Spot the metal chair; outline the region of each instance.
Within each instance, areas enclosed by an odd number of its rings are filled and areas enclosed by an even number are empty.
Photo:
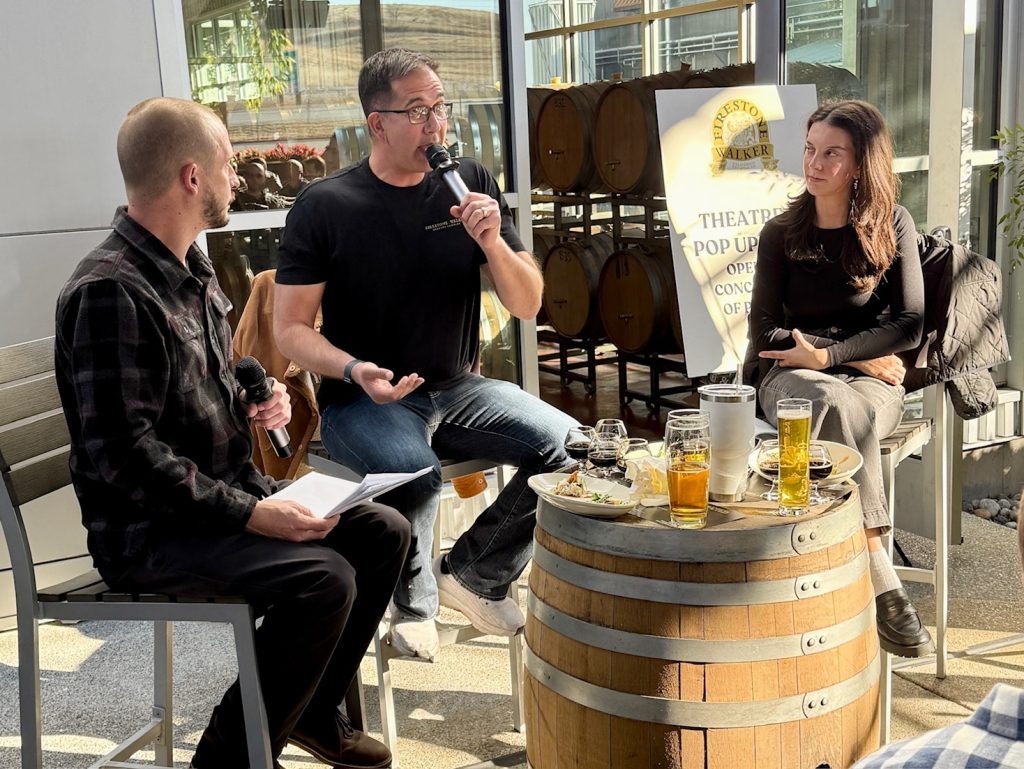
[[[265,710],[257,674],[253,609],[240,598],[188,599],[172,595],[137,595],[111,592],[94,569],[46,590],[38,589],[28,534],[24,509],[28,505],[70,485],[69,435],[56,388],[52,337],[0,349],[0,470],[4,483],[0,493],[0,520],[11,561],[15,591],[19,664],[19,692],[23,769],[42,769],[39,640],[39,620],[150,621],[154,626],[154,698],[153,719],[89,768],[138,766],[122,762],[147,744],[153,743],[157,766],[173,767],[172,621],[229,622],[232,626],[238,662],[250,766],[271,769],[272,761]],[[80,512],[76,504],[66,504],[59,512],[60,524],[80,527]]]
[[[382,621],[379,625],[374,640],[374,651],[377,667],[378,693],[381,715],[383,739],[393,756],[393,769],[398,769],[397,730],[390,665],[392,660],[403,658],[388,641],[388,625]],[[522,647],[520,634],[509,639],[510,668],[513,714],[513,729],[519,733],[525,728],[521,692]],[[442,460],[442,481],[446,482],[464,475],[493,469],[497,470],[499,492],[504,486],[503,469],[492,462],[484,460],[468,460],[464,461]],[[312,446],[307,458],[308,464],[316,471],[344,479],[358,481],[361,477],[348,468],[327,458],[325,449],[319,446]],[[481,637],[486,635],[471,625],[441,625],[438,631],[440,646],[444,647]],[[435,558],[440,554],[442,536],[440,518],[438,514],[434,520],[433,554]],[[517,586],[515,581],[510,588],[510,594],[514,599]]]
[[[901,580],[926,583],[934,585],[936,628],[935,638],[936,678],[945,678],[947,653],[949,530],[950,492],[950,474],[952,443],[947,429],[948,399],[944,384],[939,383],[925,390],[925,419],[904,420],[893,434],[881,442],[883,482],[889,508],[890,519],[895,523],[895,472],[900,462],[920,450],[924,461],[932,466],[935,480],[934,503],[936,556],[934,569],[898,565],[895,569]],[[882,650],[879,693],[880,737],[882,745],[889,741],[891,722],[893,660],[891,655]],[[890,535],[888,542],[890,559],[894,548],[895,537]]]

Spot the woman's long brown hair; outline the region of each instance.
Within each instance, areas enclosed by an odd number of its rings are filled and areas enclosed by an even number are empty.
[[[849,135],[853,146],[855,162],[860,169],[858,188],[855,195],[851,188],[851,210],[850,221],[855,235],[843,248],[841,263],[855,288],[860,292],[873,290],[881,276],[891,265],[897,253],[893,217],[898,190],[898,180],[892,170],[893,156],[892,140],[882,115],[872,104],[857,100],[844,100],[827,103],[819,107],[808,119],[807,130],[816,123],[823,122],[843,130]],[[806,190],[793,199],[779,220],[786,228],[785,242],[787,253],[796,260],[815,256],[815,247],[811,237],[815,214],[814,197]]]

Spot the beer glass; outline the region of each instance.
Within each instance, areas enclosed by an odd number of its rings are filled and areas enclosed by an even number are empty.
[[[708,414],[699,413],[671,420],[666,424],[665,451],[667,460],[670,512],[673,522],[685,528],[704,528],[707,518],[709,470],[710,466],[710,422]]]
[[[811,400],[790,398],[779,400],[777,404],[777,418],[779,438],[779,515],[798,515],[806,512],[810,501],[810,484],[809,451],[810,446]]]

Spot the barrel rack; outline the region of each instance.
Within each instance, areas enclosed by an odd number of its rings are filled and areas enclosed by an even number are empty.
[[[625,351],[620,345],[615,356],[598,357],[596,347],[616,341],[608,335],[567,337],[555,330],[539,332],[538,341],[558,344],[558,351],[539,356],[539,370],[559,377],[561,386],[566,388],[573,382],[582,382],[588,395],[596,393],[596,365],[617,364],[619,403],[626,405],[635,400],[645,403],[655,414],[662,408],[673,408],[685,405],[673,396],[696,392],[697,384],[686,377],[685,361],[672,351]],[[625,249],[634,245],[655,243],[667,246],[670,231],[668,223],[657,215],[667,209],[665,197],[628,195],[612,193],[534,193],[531,198],[534,205],[550,205],[550,212],[534,213],[533,228],[561,241],[582,239],[598,232],[609,233],[617,249]],[[627,367],[631,364],[649,369],[648,390],[629,389]],[[667,373],[682,374],[684,379],[680,384],[664,387],[660,379]],[[569,360],[584,355],[585,360]]]

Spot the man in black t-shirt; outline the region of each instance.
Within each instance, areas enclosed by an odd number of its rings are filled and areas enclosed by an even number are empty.
[[[439,648],[434,620],[439,601],[464,613],[477,628],[493,634],[512,635],[524,625],[523,614],[506,592],[530,559],[537,498],[525,483],[530,475],[566,465],[562,441],[574,420],[508,382],[487,379],[472,372],[479,341],[481,271],[492,281],[503,304],[518,318],[533,319],[540,306],[543,279],[532,257],[523,247],[494,178],[474,160],[464,158],[457,171],[470,191],[456,206],[448,186],[431,173],[424,151],[433,144],[443,144],[450,110],[432,58],[402,49],[389,49],[368,58],[360,73],[359,92],[372,143],[370,158],[306,187],[289,213],[279,253],[274,333],[280,350],[300,365],[325,376],[319,395],[323,441],[334,459],[358,472],[411,471],[430,465],[435,471],[381,498],[410,518],[414,539],[396,592],[390,638],[400,653],[433,659]],[[431,565],[432,526],[442,488],[438,456],[478,457],[518,466],[519,472],[444,558]],[[322,304],[322,335],[313,327]]]

